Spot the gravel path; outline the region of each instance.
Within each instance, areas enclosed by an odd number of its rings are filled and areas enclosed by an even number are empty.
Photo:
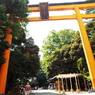
[[[67,92],[64,94],[58,93],[57,91],[53,90],[44,90],[40,89],[38,90],[32,90],[30,95],[95,95],[95,92],[91,93],[86,92],[84,91],[79,92],[81,93],[71,92]]]

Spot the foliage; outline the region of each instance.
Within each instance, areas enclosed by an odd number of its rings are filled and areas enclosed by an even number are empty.
[[[89,73],[86,61],[83,50],[81,40],[79,34],[80,33],[76,33],[76,34],[73,39],[69,44],[63,45],[63,47],[62,48],[57,50],[57,49],[52,53],[51,53],[52,55],[48,57],[46,61],[47,62],[46,64],[49,78],[50,77],[52,77],[57,74],[62,73],[69,73],[71,72],[76,73],[74,72],[79,73],[77,72],[82,73],[83,73],[83,75],[88,79],[86,80],[90,80]],[[93,53],[94,57],[95,55],[95,39],[94,41],[95,37],[94,38],[95,34],[95,19],[91,19],[93,20],[88,20],[85,26],[86,28],[89,39]],[[95,9],[90,9],[92,10],[87,10],[86,13],[95,13]],[[68,69],[66,68],[67,66],[68,68]],[[90,1],[92,0],[88,0]],[[60,45],[60,42],[59,43]]]
[[[95,19],[94,19],[92,20],[86,24],[86,28],[90,42],[92,50],[95,56]]]
[[[39,54],[39,50],[38,46],[35,45],[33,40],[31,36],[30,38],[28,38],[25,42],[23,46],[22,52],[27,56],[28,56],[28,60],[27,64],[30,64],[30,67],[31,69],[29,69],[31,74],[29,75],[31,76],[35,76],[36,74],[36,72],[37,74],[40,68],[39,56],[38,52]],[[31,71],[32,70],[32,73]]]
[[[28,5],[28,0],[3,0],[1,3],[1,5],[5,5],[6,9],[6,13],[9,14],[13,14],[14,16],[14,18],[23,18],[27,17],[28,13],[27,14],[28,8],[27,3]]]
[[[3,4],[1,7],[0,5],[0,64],[1,64],[5,63],[5,59],[3,58],[4,52],[4,51],[10,47],[10,45],[9,45],[7,40],[3,37],[5,37],[6,25],[6,23],[7,19],[8,19],[6,14],[5,13],[6,8]]]
[[[81,73],[82,73],[87,76],[89,76],[89,74],[86,61],[82,58],[79,58],[77,62],[78,68],[80,72]]]
[[[28,81],[30,78],[36,75],[36,72],[37,74],[40,68],[39,56],[38,55],[39,50],[38,46],[34,45],[34,41],[33,41],[32,37],[31,37],[27,39],[23,39],[25,40],[23,44],[24,45],[14,45],[12,50],[11,52],[10,63],[9,67],[8,80],[7,85],[9,85],[8,88],[9,90],[10,86],[11,88],[13,84],[16,85],[17,83],[21,83],[24,84],[24,82]],[[9,86],[10,82],[12,82],[11,86],[10,84]]]
[[[95,19],[91,19],[87,21],[89,22],[86,23],[86,29],[89,39],[92,50],[92,51],[95,58]],[[86,10],[86,14],[91,14],[95,13],[95,8],[91,8],[93,9],[88,9]],[[85,76],[89,81],[90,79],[90,77],[85,75]],[[89,1],[94,1],[92,0],[86,0]],[[88,73],[89,73],[89,72],[88,71]]]
[[[6,61],[5,60],[2,56],[4,55],[4,51],[8,48],[10,47],[8,43],[5,39],[6,33],[8,32],[6,32],[8,27],[12,30],[11,34],[13,35],[13,39],[17,39],[18,38],[22,35],[23,35],[23,30],[24,32],[26,31],[24,26],[27,24],[23,22],[26,22],[26,19],[22,20],[19,22],[18,20],[22,18],[22,17],[25,18],[27,17],[28,13],[28,7],[27,5],[28,1],[26,0],[2,0],[4,1],[0,2],[0,41],[1,39],[0,45],[1,49],[0,50],[1,54],[0,52],[1,55],[0,60],[0,64],[2,64]]]
[[[50,62],[51,60],[52,62],[53,57],[52,59],[53,55],[53,54],[56,50],[61,48],[62,46],[67,44],[71,42],[71,40],[73,37],[75,33],[75,31],[74,30],[66,29],[64,30],[60,30],[59,32],[53,31],[55,30],[51,31],[50,32],[50,33],[47,37],[47,39],[46,37],[43,43],[42,50],[43,54],[42,67],[43,70],[48,73],[47,70],[48,66],[49,68]],[[55,59],[56,61],[56,58]]]
[[[95,13],[95,8],[91,8],[93,9],[88,9],[86,10],[86,14],[90,13],[89,14]],[[92,0],[85,0],[88,1],[94,1]]]
[[[84,54],[82,45],[80,37],[78,32],[77,31],[74,37],[71,41],[71,43],[65,45],[64,44],[62,48],[54,51],[54,54],[53,52],[51,58],[48,59],[48,63],[49,63],[47,70],[48,72],[48,76],[51,77],[55,76],[56,74],[65,73],[82,73],[84,76],[85,78],[86,76],[87,80],[90,80],[89,73],[86,60]],[[94,55],[95,53],[95,39],[94,41],[95,37],[94,38],[95,34],[95,21],[93,18],[93,20],[87,23],[85,27],[86,27],[87,32],[92,49],[93,53]],[[67,67],[69,68],[66,68]]]
[[[70,52],[71,55],[73,60],[75,61],[75,65],[76,64],[79,71],[81,73],[85,76],[89,76],[88,69],[85,57],[84,53],[83,48],[79,34],[78,32],[74,37],[74,40],[72,40],[73,44],[71,48],[72,48]]]
[[[43,42],[42,51],[44,54],[44,56],[47,56],[45,55],[50,54],[55,50],[60,48],[64,45],[70,42],[75,33],[75,31],[74,30],[66,29],[65,30],[61,30],[57,32],[53,30],[51,31],[50,31],[49,35],[45,38]],[[59,44],[59,42],[60,42],[60,43]]]
[[[80,73],[80,69],[78,68],[79,64],[77,62],[81,57],[85,59],[82,46],[80,37],[78,32],[77,31],[74,37],[71,41],[71,43],[65,45],[60,49],[56,50],[52,55],[54,55],[49,59],[49,61],[50,59],[48,69],[47,68],[48,73],[48,76],[51,77],[55,76],[55,75],[59,74],[63,73],[61,74],[74,73]],[[86,63],[85,66],[87,67]],[[82,68],[81,71],[82,73]]]
[[[15,51],[11,51],[10,61],[9,68],[8,76],[7,85],[7,90],[11,89],[12,87],[20,82],[23,83],[27,76],[28,70],[26,70],[26,68],[29,69],[30,67],[31,66],[27,64],[26,66],[26,64],[28,60],[27,56],[26,55],[22,55],[24,54],[18,49],[13,50]]]
[[[8,29],[10,29],[10,34],[12,34],[13,40],[12,38],[11,53],[9,65],[9,68],[7,84],[7,91],[13,87],[13,85],[17,84],[19,82],[23,83],[25,81],[23,80],[28,80],[30,77],[35,76],[38,71],[40,68],[39,56],[38,54],[39,50],[38,46],[35,45],[33,39],[31,38],[26,39],[27,29],[26,31],[26,26],[28,22],[29,21],[25,18],[27,17],[29,12],[28,9],[28,0],[2,0],[2,3],[0,0],[0,64],[6,63],[4,57],[3,59],[4,51],[10,47],[10,45],[6,39],[5,38],[6,34],[8,33],[7,30]]]
[[[70,59],[70,54],[69,56],[68,52],[70,48],[70,46],[68,45],[66,45],[64,46],[60,49],[56,50],[52,55],[52,57],[47,61],[49,61],[49,65],[47,69],[48,73],[48,77],[52,77],[58,74],[59,74],[63,73],[61,74],[68,73],[69,70],[72,70],[65,67],[67,67],[67,63],[69,68],[69,63],[71,63],[69,59]]]
[[[39,84],[39,87],[45,86],[43,85],[47,82],[47,78],[45,73],[40,69],[38,73],[36,75],[36,79]]]
[[[10,44],[9,46],[8,41],[3,38],[0,38],[0,56],[1,54],[0,59],[0,64],[4,64],[5,63],[5,59],[3,58],[4,52],[4,51],[10,47]]]

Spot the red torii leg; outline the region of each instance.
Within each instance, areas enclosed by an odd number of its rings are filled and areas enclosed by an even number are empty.
[[[10,55],[10,48],[6,50],[5,49],[4,59],[5,57],[6,61],[4,64],[0,65],[0,95],[4,95],[5,94],[6,84],[7,78],[8,68]],[[12,35],[7,33],[11,33],[9,32],[13,31],[9,28],[7,28],[7,32],[5,39],[9,41],[9,44],[11,44],[12,40]]]

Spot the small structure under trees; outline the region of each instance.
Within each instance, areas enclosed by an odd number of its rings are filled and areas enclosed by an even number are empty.
[[[78,94],[81,90],[83,90],[87,91],[87,87],[88,88],[86,79],[84,78],[82,74],[78,73],[77,74],[73,73],[75,74],[61,74],[57,75],[52,78],[49,79],[50,83],[52,83],[54,88],[54,89],[58,90],[58,91],[60,94],[62,90],[62,93],[65,93],[65,91],[69,91],[69,89],[72,93],[75,89]]]

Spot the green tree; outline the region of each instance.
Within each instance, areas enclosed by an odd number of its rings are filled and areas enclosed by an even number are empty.
[[[24,25],[25,27],[26,23],[23,23],[27,21],[26,19],[21,20],[21,18],[26,18],[28,14],[28,5],[27,7],[28,1],[26,0],[4,0],[0,2],[0,41],[1,39],[0,44],[0,48],[1,46],[0,52],[1,56],[0,57],[0,64],[6,63],[5,62],[5,60],[2,56],[4,55],[4,51],[8,48],[9,48],[8,42],[7,42],[5,38],[7,29],[7,27],[10,27],[12,31],[11,34],[13,35],[13,39],[16,39],[20,37],[23,33],[22,31],[24,30],[24,32],[26,31]]]
[[[19,39],[26,31],[25,27],[27,20],[25,19],[22,20],[22,18],[26,18],[28,14],[28,4],[27,6],[28,2],[25,0],[2,0],[4,1],[0,2],[0,55],[1,53],[0,59],[3,59],[1,60],[0,61],[1,63],[0,64],[1,64],[5,63],[5,59],[3,58],[4,52],[4,51],[10,47],[9,43],[8,42],[5,38],[5,37],[7,33],[6,30],[7,32],[7,27],[11,28],[12,32],[10,33],[13,35],[13,39]],[[11,82],[15,80],[16,79],[12,80],[13,77],[11,73],[15,72],[14,69],[12,69],[16,66],[12,64],[13,66],[11,69],[9,64],[8,82],[7,80],[8,86],[7,84],[8,89],[6,89],[6,90],[10,89],[10,86]],[[16,56],[14,56],[18,53],[19,54],[18,52],[15,52],[15,54],[12,52],[14,51],[10,52],[15,55],[13,55],[16,59],[16,57],[19,58]],[[25,60],[24,58],[27,58],[22,56],[22,59]],[[11,85],[11,89],[12,88],[13,85]],[[16,63],[14,62],[13,62],[14,64]],[[13,74],[16,75],[15,73]],[[16,62],[18,62],[17,60]],[[12,49],[13,51],[13,48]],[[20,55],[21,57],[21,54]],[[14,58],[13,59],[14,61]]]
[[[86,25],[85,24],[86,29],[89,39],[90,44],[92,49],[93,55],[95,58],[95,19],[89,19],[91,20],[87,20]],[[91,8],[93,9],[87,9],[85,13],[88,14],[94,14],[95,12],[95,8]],[[84,76],[89,80],[90,80],[89,71],[86,73],[89,73]],[[92,0],[86,0],[89,1],[94,1]],[[84,71],[85,71],[85,70],[84,69]]]
[[[48,77],[52,77],[58,74],[62,74],[71,73],[73,72],[70,70],[74,70],[74,67],[73,69],[69,68],[72,67],[73,64],[71,63],[73,63],[71,59],[70,58],[69,52],[70,50],[70,45],[68,44],[66,45],[65,45],[60,49],[55,50],[50,59],[48,60],[49,64],[48,69],[47,67]],[[67,67],[68,65],[68,69]]]
[[[60,48],[64,45],[70,42],[75,33],[75,31],[74,30],[66,29],[65,30],[61,30],[57,32],[53,30],[51,31],[50,31],[49,35],[45,38],[43,42],[42,51],[45,57],[45,53],[46,55],[49,54],[50,54],[55,50]]]
[[[36,79],[39,84],[39,87],[45,86],[44,85],[47,81],[47,77],[45,73],[40,69],[38,73],[36,75]]]
[[[39,58],[38,54],[39,50],[38,46],[34,45],[33,38],[31,43],[31,38],[27,39],[26,40],[27,29],[26,31],[26,26],[28,22],[29,21],[25,18],[27,17],[29,12],[28,9],[28,0],[4,0],[1,2],[0,0],[0,55],[1,53],[0,60],[0,64],[1,64],[5,63],[5,59],[1,59],[4,57],[2,57],[4,53],[5,50],[10,47],[10,46],[6,40],[5,38],[7,29],[8,26],[12,31],[11,33],[13,37],[12,42],[11,48],[11,52],[9,68],[7,84],[7,90],[11,89],[13,87],[13,83],[14,85],[19,82],[18,81],[22,82],[33,76],[37,73],[39,68],[40,68]],[[27,53],[27,51],[30,55],[28,57]],[[28,47],[29,46],[31,47]]]
[[[94,58],[95,56],[95,19],[94,19],[90,20],[90,21],[85,24],[87,25],[85,25],[88,36],[91,47],[93,54]],[[85,76],[89,81],[90,79],[89,72],[89,70]]]
[[[9,45],[7,40],[5,38],[6,25],[8,21],[7,22],[8,18],[8,17],[5,13],[6,9],[5,5],[1,5],[0,3],[0,64],[1,64],[5,63],[5,59],[3,58],[4,52],[4,51],[10,47],[10,45]]]
[[[83,76],[88,76],[88,70],[84,54],[82,45],[80,37],[78,32],[77,31],[74,37],[71,41],[71,43],[64,45],[62,48],[55,51],[54,52],[52,55],[52,56],[48,61],[49,65],[47,69],[48,73],[48,76],[51,77],[55,76],[55,75],[59,74],[63,73],[61,74],[74,73],[82,73],[85,75]],[[82,59],[84,60],[81,60]]]
[[[60,49],[62,46],[67,44],[71,42],[71,40],[73,37],[75,33],[75,31],[74,30],[66,29],[64,30],[60,30],[62,31],[57,32],[53,30],[54,31],[50,31],[50,33],[47,37],[47,39],[46,37],[43,43],[42,49],[43,55],[42,65],[42,69],[46,72],[47,72],[47,69],[49,65],[50,61],[49,61],[51,58],[55,50]]]
[[[15,45],[11,52],[10,62],[9,67],[8,80],[7,84],[8,82],[7,86],[8,84],[7,88],[9,89],[18,83],[23,83],[23,84],[30,79],[35,76],[36,76],[36,72],[37,74],[40,68],[39,56],[38,54],[39,50],[38,45],[37,47],[34,43],[34,39],[33,41],[32,37],[31,37],[27,39],[24,39],[24,41],[23,45]],[[11,82],[11,86],[10,84]]]
[[[37,74],[40,68],[40,63],[39,59],[40,61],[39,56],[39,50],[38,46],[34,44],[34,39],[33,41],[32,37],[31,37],[27,39],[24,44],[22,51],[27,57],[28,55],[28,59],[27,64],[31,64],[30,65],[31,70],[30,68],[28,73],[30,73],[30,76],[35,76],[36,74],[36,72]],[[32,69],[32,73],[31,71]]]
[[[95,19],[92,20],[86,24],[86,29],[89,39],[93,53],[95,53],[95,45],[94,47],[95,41]]]
[[[9,68],[7,82],[7,91],[11,89],[12,91],[13,86],[15,86],[17,84],[21,82],[22,84],[26,79],[27,81],[27,74],[30,67],[30,65],[28,64],[26,64],[28,60],[28,57],[26,55],[22,55],[24,54],[20,51],[21,50],[16,48],[14,51],[11,51],[10,60]],[[26,70],[27,67],[28,70]]]
[[[70,53],[71,58],[74,62],[75,65],[79,71],[81,73],[85,76],[88,76],[88,69],[85,57],[82,44],[81,41],[81,39],[79,33],[78,31],[74,37],[74,40],[73,38],[71,45],[72,43]]]
[[[93,9],[86,9],[86,14],[90,13],[89,14],[95,13],[95,8],[91,8]],[[92,0],[85,0],[88,1],[94,1]]]

